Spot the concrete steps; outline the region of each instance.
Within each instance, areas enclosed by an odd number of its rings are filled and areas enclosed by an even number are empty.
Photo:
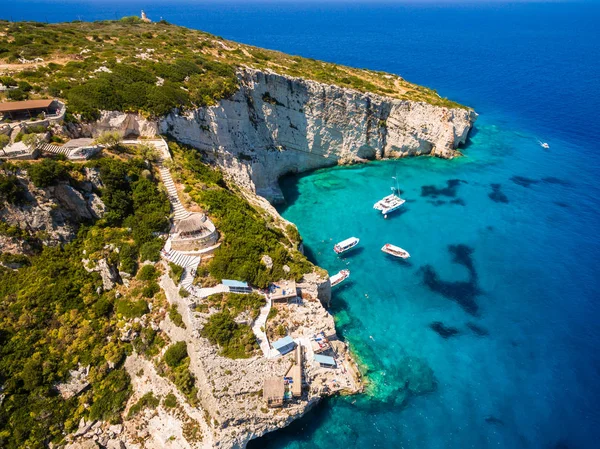
[[[191,294],[195,296],[195,288],[193,285],[196,270],[202,258],[198,256],[187,255],[174,250],[163,250],[162,255],[164,259],[185,269],[180,280],[179,285]]]
[[[61,154],[67,156],[71,153],[71,149],[47,143],[42,143],[39,147],[40,150],[48,153],[55,154]]]

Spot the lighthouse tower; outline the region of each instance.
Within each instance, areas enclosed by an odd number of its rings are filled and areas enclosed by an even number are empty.
[[[151,20],[149,19],[144,11],[145,10],[141,10],[141,19],[142,21],[147,23],[151,23]]]

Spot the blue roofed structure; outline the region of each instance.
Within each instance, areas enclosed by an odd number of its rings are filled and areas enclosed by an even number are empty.
[[[335,367],[336,365],[335,359],[333,357],[319,354],[315,354],[314,356],[314,360],[322,366],[331,367]]]
[[[247,282],[240,281],[234,280],[223,279],[222,284],[228,288],[229,292],[236,293],[249,293],[252,291]]]
[[[295,345],[295,343],[291,336],[287,336],[285,337],[280,339],[276,341],[272,344],[273,349],[277,350],[281,355],[285,354],[289,352],[294,349]]]

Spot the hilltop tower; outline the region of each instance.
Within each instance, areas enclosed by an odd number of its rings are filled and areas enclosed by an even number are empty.
[[[147,23],[151,23],[151,20],[149,19],[144,11],[145,10],[141,10],[141,19],[142,21]]]

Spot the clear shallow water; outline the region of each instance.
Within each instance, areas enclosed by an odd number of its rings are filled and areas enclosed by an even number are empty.
[[[359,167],[329,169],[282,181],[288,204],[282,215],[298,224],[312,260],[333,272],[349,266],[352,280],[337,289],[332,306],[340,331],[367,365],[372,383],[369,396],[331,399],[288,428],[253,443],[254,448],[557,448],[597,448],[600,435],[600,399],[599,261],[599,195],[600,151],[597,112],[600,108],[600,70],[599,5],[569,4],[416,6],[303,4],[214,4],[182,2],[104,3],[19,1],[9,4],[0,17],[43,20],[106,19],[146,10],[149,15],[252,44],[346,64],[396,72],[411,80],[437,88],[442,94],[475,107],[481,115],[464,158],[450,161],[423,158],[374,163]],[[403,391],[408,355],[430,367],[438,385],[434,392],[406,399]],[[397,172],[407,202],[402,213],[383,221],[370,207],[389,190],[391,178]],[[332,244],[352,234],[361,238],[361,249],[343,260],[334,256]],[[389,259],[378,250],[387,241],[406,247],[413,255],[408,266]],[[460,334],[445,340],[428,326],[436,320],[458,329]],[[536,136],[551,144],[549,152],[537,145]],[[488,336],[478,336],[467,324],[487,330]],[[412,378],[426,380],[426,368]],[[425,192],[438,192],[437,198],[421,195]]]

